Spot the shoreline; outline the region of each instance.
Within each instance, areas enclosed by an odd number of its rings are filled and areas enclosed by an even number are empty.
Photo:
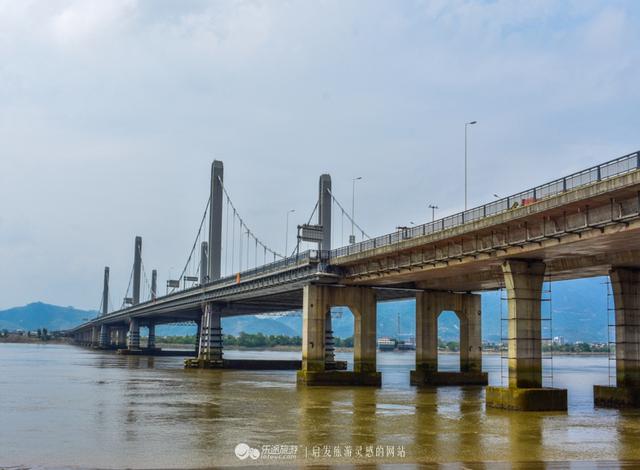
[[[17,335],[10,335],[6,337],[0,337],[0,343],[13,344],[66,344],[73,345],[74,343],[70,338],[62,337],[50,338],[46,340],[36,337],[29,337]],[[231,351],[267,351],[290,352],[302,352],[301,346],[284,346],[284,345],[269,347],[253,347],[237,346],[225,346],[224,349]],[[554,356],[607,356],[609,353],[605,351],[583,352],[555,351],[543,351],[543,355]],[[173,350],[195,350],[191,344],[158,342],[156,346],[162,349]],[[483,350],[482,355],[497,355],[506,354],[507,351]],[[336,347],[335,352],[342,352],[353,353],[353,348]],[[439,350],[438,353],[442,355],[458,355],[459,351],[445,351]],[[392,351],[377,351],[383,353],[395,352],[409,353],[416,352],[412,350],[394,350]]]

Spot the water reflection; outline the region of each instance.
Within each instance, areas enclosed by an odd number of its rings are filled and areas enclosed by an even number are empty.
[[[640,458],[640,413],[593,408],[591,384],[607,382],[606,358],[555,358],[556,382],[569,388],[569,412],[560,414],[509,412],[485,408],[483,387],[412,388],[407,381],[414,356],[405,354],[381,354],[378,359],[384,382],[384,388],[298,387],[292,371],[247,371],[183,370],[180,357],[130,357],[63,346],[0,345],[0,391],[4,400],[0,412],[0,465],[31,465],[97,467],[169,468],[204,467],[247,464],[236,457],[233,449],[240,442],[262,450],[262,446],[295,445],[300,449],[298,464],[412,463],[452,462],[429,468],[566,468],[568,459],[588,462],[570,464],[574,468],[597,468],[599,460],[607,468],[631,468]],[[376,458],[338,456],[311,458],[306,453],[317,446],[362,448],[364,452],[394,449],[394,455]],[[499,380],[499,358],[488,356],[483,359],[493,381]],[[262,353],[259,357],[287,358],[291,353]],[[441,363],[455,362],[456,357],[446,357]],[[406,452],[406,458],[398,455],[398,448]]]

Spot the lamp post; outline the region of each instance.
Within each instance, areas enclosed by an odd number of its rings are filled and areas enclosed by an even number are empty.
[[[465,184],[464,191],[465,202],[464,206],[466,212],[467,209],[467,179],[468,181],[467,174],[467,129],[469,125],[473,125],[477,123],[477,121],[471,121],[465,123],[465,149],[464,172],[464,186]]]
[[[351,234],[349,238],[349,243],[351,244],[355,244],[354,224],[354,220],[355,198],[355,184],[357,180],[361,180],[363,178],[360,176],[352,179],[352,203],[351,220],[352,224],[351,230]]]
[[[290,209],[286,214],[286,221],[285,240],[285,250],[284,254],[286,258],[288,255],[288,231],[289,215],[294,212],[295,212],[295,209]]]
[[[438,206],[430,204],[428,207],[432,210],[432,222],[435,221],[435,210],[439,208]]]

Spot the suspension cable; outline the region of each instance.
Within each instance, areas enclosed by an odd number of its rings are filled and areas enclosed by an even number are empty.
[[[267,249],[268,252],[274,253],[281,258],[285,257],[269,247],[257,237],[253,231],[248,227],[240,215],[235,206],[221,178],[217,177],[220,183],[228,202],[234,210],[234,215],[236,215],[240,221],[242,225],[246,228],[250,237],[254,238],[259,245]],[[247,260],[249,259],[247,252]]]
[[[337,199],[333,194],[329,188],[325,189],[327,190],[333,199],[341,210],[342,212],[355,227],[361,232],[363,236],[369,239],[371,239],[371,237],[355,222],[349,214],[343,207]]]
[[[186,271],[193,256],[204,225],[208,212],[211,200],[209,196],[206,205],[196,237],[192,246],[191,251],[183,269],[178,279],[179,282],[183,277]],[[173,287],[171,293],[176,289]]]

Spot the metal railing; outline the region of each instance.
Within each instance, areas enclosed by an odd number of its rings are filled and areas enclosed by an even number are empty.
[[[360,253],[368,250],[391,245],[412,238],[436,233],[487,217],[496,215],[518,207],[525,206],[549,197],[553,196],[596,182],[636,170],[640,168],[640,151],[638,151],[601,164],[512,195],[475,208],[470,209],[438,220],[413,227],[404,229],[351,245],[344,246],[330,251],[330,259]]]

